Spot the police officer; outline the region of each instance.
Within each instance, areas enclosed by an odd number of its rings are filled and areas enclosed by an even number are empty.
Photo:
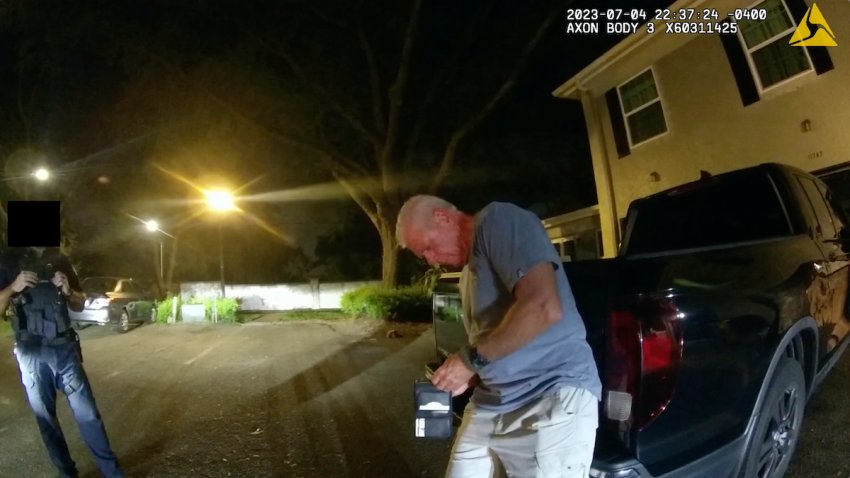
[[[65,394],[81,434],[103,475],[110,478],[124,476],[112,450],[86,374],[83,368],[79,337],[70,325],[68,306],[77,312],[83,309],[84,297],[76,274],[67,257],[59,252],[58,248],[30,247],[9,249],[0,260],[0,316],[12,305],[12,324],[15,335],[15,352],[28,401],[35,415],[39,430],[51,460],[58,469],[61,477],[77,477],[78,473],[56,416],[56,389]]]

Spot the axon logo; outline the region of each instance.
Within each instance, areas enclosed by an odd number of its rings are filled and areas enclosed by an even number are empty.
[[[837,40],[833,32],[816,4],[812,4],[807,11],[788,43],[793,46],[837,46]]]

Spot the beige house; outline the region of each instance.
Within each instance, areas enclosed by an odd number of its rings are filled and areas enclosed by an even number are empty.
[[[592,206],[541,220],[562,261],[574,261],[600,258],[602,254],[602,240],[599,216],[599,206]]]
[[[837,46],[792,46],[788,44],[812,4],[810,0],[718,1],[680,0],[669,9],[714,9],[732,34],[705,33],[689,34],[664,33],[666,21],[652,21],[656,33],[648,33],[646,24],[555,90],[556,97],[581,101],[587,126],[599,203],[598,208],[604,256],[616,255],[620,234],[620,222],[632,200],[699,178],[701,170],[715,174],[764,162],[782,162],[813,172],[839,169],[850,160],[850,2],[846,0],[822,0],[816,4],[834,36]],[[726,15],[737,8],[765,9],[767,20],[732,22]]]

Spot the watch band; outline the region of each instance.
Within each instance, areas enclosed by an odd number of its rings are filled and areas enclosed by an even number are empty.
[[[465,365],[471,370],[477,373],[481,369],[490,364],[490,361],[478,353],[477,348],[469,345],[464,345],[458,353]]]

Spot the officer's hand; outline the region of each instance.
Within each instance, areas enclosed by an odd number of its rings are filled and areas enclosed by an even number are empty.
[[[52,279],[52,283],[57,287],[59,287],[64,295],[70,295],[71,290],[67,277],[64,273],[60,271],[56,271]]]
[[[453,354],[435,371],[431,379],[432,383],[440,390],[452,392],[453,396],[460,395],[476,383],[476,375],[473,371],[468,369],[463,361],[457,354]]]
[[[18,293],[22,291],[28,287],[34,287],[38,280],[37,273],[30,271],[21,271],[11,285],[12,290],[14,293]]]

